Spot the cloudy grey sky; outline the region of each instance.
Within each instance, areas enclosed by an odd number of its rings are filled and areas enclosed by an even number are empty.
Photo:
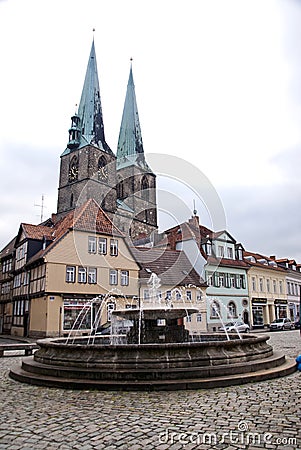
[[[45,196],[44,219],[56,210],[56,203],[60,155],[66,147],[70,118],[80,97],[94,29],[106,139],[114,152],[116,148],[129,70],[129,59],[133,57],[134,78],[145,152],[171,155],[186,160],[206,176],[219,195],[224,208],[228,231],[249,250],[277,256],[294,258],[301,263],[301,212],[299,206],[301,187],[299,172],[301,144],[301,3],[296,0],[189,0],[185,2],[177,0],[84,0],[54,0],[50,2],[38,0],[0,0],[0,45],[1,59],[0,86],[0,182],[1,189],[0,248],[16,234],[20,222],[39,223],[41,196]],[[195,193],[188,194],[185,187],[182,201],[188,205],[179,219],[185,218],[193,208],[193,198],[204,225],[212,225]],[[161,213],[160,229],[174,224],[168,214]],[[166,180],[159,181],[159,189],[166,189]],[[172,189],[179,197],[182,189]]]

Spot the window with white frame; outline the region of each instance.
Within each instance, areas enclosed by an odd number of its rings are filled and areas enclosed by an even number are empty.
[[[109,275],[109,279],[110,285],[117,285],[118,281],[118,271],[115,269],[110,269]]]
[[[260,292],[263,292],[263,278],[259,278],[259,288]]]
[[[4,294],[8,294],[10,291],[10,282],[5,282],[7,283],[3,283],[1,289],[1,293]]]
[[[107,254],[107,239],[105,238],[99,238],[98,245],[98,252],[99,254],[103,254],[103,255]]]
[[[147,301],[151,300],[150,299],[150,293],[148,289],[144,289],[143,294],[143,299]]]
[[[17,274],[14,278],[14,280],[13,287],[16,288],[21,286],[21,273]]]
[[[2,273],[4,273],[9,272],[12,268],[12,259],[10,258],[11,259],[4,260],[2,263]]]
[[[192,291],[191,290],[187,290],[186,293],[186,298],[188,301],[192,301]]]
[[[97,269],[93,267],[89,267],[88,270],[88,283],[91,284],[96,284],[97,280]]]
[[[247,288],[246,287],[246,282],[245,277],[244,275],[240,275],[239,278],[239,287],[243,289]]]
[[[219,287],[223,287],[225,284],[225,274],[221,273],[219,273],[218,276],[218,285]]]
[[[170,300],[172,296],[171,291],[172,290],[168,290],[167,292],[166,290],[166,295],[165,300]]]
[[[223,258],[224,256],[224,246],[220,245],[218,245],[218,257],[219,257]]]
[[[255,291],[256,291],[256,279],[253,275],[252,280],[252,290]]]
[[[267,289],[268,294],[270,291],[270,281],[268,278],[266,281]]]
[[[196,295],[196,299],[197,301],[201,301],[202,299],[202,291],[199,289],[198,288]]]
[[[192,316],[191,315],[187,315],[186,318],[186,322],[189,322],[189,324],[192,320]]]
[[[127,270],[122,270],[121,273],[121,286],[128,286],[129,284],[129,271]]]
[[[282,280],[279,280],[279,293],[282,294],[283,292],[283,287]]]
[[[111,239],[110,242],[110,255],[113,256],[118,256],[118,240],[116,239]]]
[[[232,247],[228,247],[227,249],[227,253],[228,259],[233,259],[233,249]]]
[[[233,288],[236,286],[235,277],[234,273],[233,275],[232,273],[230,276],[230,287]]]
[[[111,302],[109,303],[107,303],[107,321],[110,322],[111,322],[112,315],[112,311],[116,310],[115,309],[115,303]]]
[[[88,252],[90,253],[94,253],[95,255],[96,251],[96,237],[90,236],[88,238]]]
[[[23,280],[23,284],[24,286],[29,284],[29,272],[24,272]]]
[[[177,301],[180,301],[182,299],[182,295],[180,290],[177,289],[176,292],[176,296],[175,297]]]
[[[202,314],[200,313],[198,313],[196,317],[196,319],[198,323],[202,322]]]
[[[273,280],[273,292],[276,293],[277,291],[277,289],[276,280]]]
[[[70,283],[74,283],[75,281],[75,267],[73,266],[67,266],[66,269],[66,282]]]
[[[78,270],[78,283],[86,283],[87,281],[87,269],[84,267],[79,267]]]

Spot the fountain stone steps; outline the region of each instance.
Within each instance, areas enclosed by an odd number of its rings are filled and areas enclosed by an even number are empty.
[[[135,391],[180,390],[181,389],[202,389],[220,387],[224,387],[232,385],[237,385],[277,378],[291,374],[296,371],[296,363],[294,359],[285,358],[284,362],[280,365],[276,366],[243,373],[233,373],[226,375],[205,377],[193,378],[184,378],[172,380],[163,379],[141,380],[106,380],[77,378],[77,377],[70,378],[58,377],[39,373],[29,372],[21,367],[12,369],[9,374],[12,379],[34,385],[71,389],[89,389]]]
[[[134,368],[121,368],[115,367],[100,369],[87,366],[88,367],[63,366],[44,364],[36,361],[32,358],[24,358],[22,364],[22,369],[27,372],[36,374],[66,378],[79,378],[95,380],[126,380],[130,381],[145,380],[149,381],[154,380],[170,380],[188,378],[200,378],[216,376],[223,376],[231,374],[238,374],[257,371],[279,366],[285,362],[285,356],[279,353],[276,353],[268,358],[232,364],[214,365],[209,366],[168,368],[156,368],[152,369],[141,366]]]

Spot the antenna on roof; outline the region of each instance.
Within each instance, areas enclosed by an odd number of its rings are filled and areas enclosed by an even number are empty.
[[[43,220],[43,215],[45,206],[44,205],[44,194],[42,194],[41,202],[40,206],[39,204],[34,204],[35,207],[40,207],[41,209],[40,216],[40,220],[42,224]]]
[[[197,213],[196,206],[195,204],[195,200],[193,200],[193,204],[194,210],[193,208],[193,213],[196,217]]]

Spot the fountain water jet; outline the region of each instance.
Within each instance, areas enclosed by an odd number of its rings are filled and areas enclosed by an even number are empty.
[[[183,317],[199,311],[190,305],[175,307],[170,300],[165,306],[158,294],[159,280],[155,275],[149,280],[152,288],[152,304],[145,305],[142,301],[139,308],[116,310],[111,315],[132,321],[133,325],[127,335],[122,335],[122,340],[112,343],[110,336],[94,336],[92,344],[90,336],[74,337],[71,343],[65,338],[38,340],[39,348],[33,356],[24,359],[21,367],[10,370],[10,377],[16,380],[32,384],[77,389],[98,388],[104,390],[168,390],[206,388],[239,384],[284,376],[296,370],[295,360],[286,359],[284,355],[274,352],[271,346],[267,344],[268,335],[248,335],[239,340],[236,335],[229,334],[227,339],[223,333],[206,333],[200,336],[200,342],[191,342],[183,324]]]

